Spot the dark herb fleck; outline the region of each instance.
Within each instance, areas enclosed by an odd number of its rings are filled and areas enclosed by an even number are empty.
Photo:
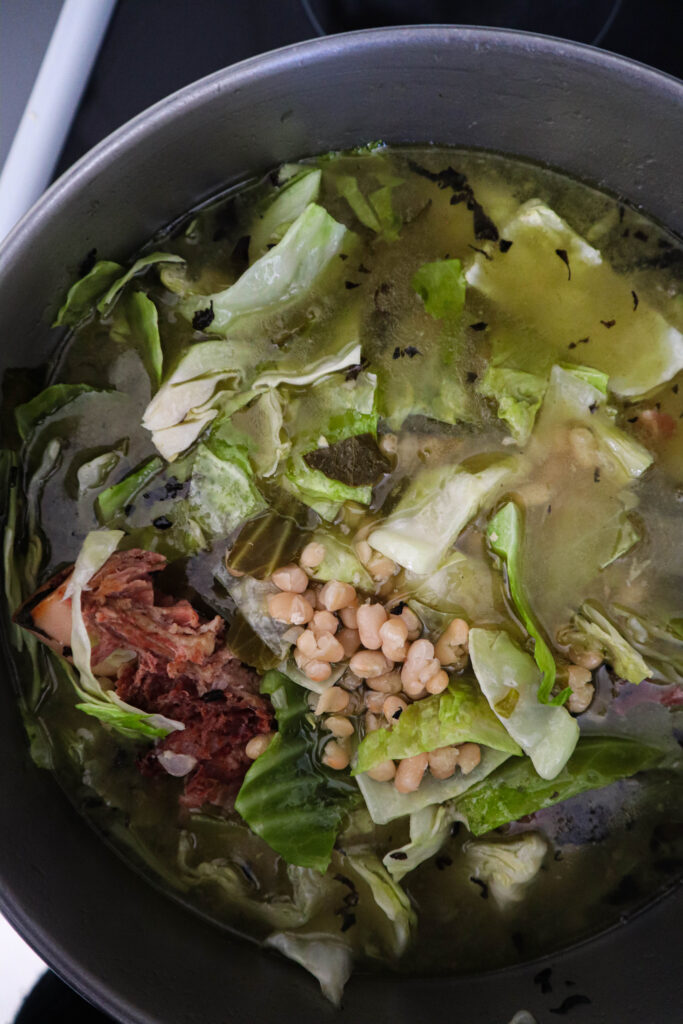
[[[175,498],[186,488],[187,484],[180,481],[174,476],[171,476],[165,484],[165,490],[169,498]]]
[[[447,855],[437,856],[435,863],[438,870],[441,871],[453,864],[453,861],[451,857]]]
[[[598,402],[594,402],[589,405],[589,411],[592,415],[593,414],[597,411],[598,407]]]
[[[97,248],[92,248],[87,254],[83,260],[78,270],[78,276],[83,277],[90,273],[90,272],[94,267],[96,262],[97,252]]]
[[[157,529],[161,530],[165,530],[171,528],[173,524],[171,520],[165,515],[161,515],[153,520],[153,526]]]
[[[393,714],[392,717],[394,720],[398,720],[401,717],[403,710],[402,708],[398,708]]]
[[[488,326],[486,322],[480,321],[469,325],[470,329],[479,332],[485,330],[487,326]]]
[[[344,253],[339,253],[339,258],[343,261],[347,260],[348,258],[348,254]]]
[[[349,486],[363,486],[376,484],[383,474],[390,471],[391,465],[386,456],[381,452],[373,435],[369,433],[365,433],[341,440],[326,447],[316,449],[304,455],[305,462],[312,468],[318,470],[328,477],[339,481]]]
[[[402,350],[397,346],[394,350],[392,354],[392,359],[396,360],[401,357],[402,353]]]
[[[65,645],[62,650],[63,657],[68,658],[72,657],[73,652],[71,646]]]
[[[552,972],[552,968],[548,967],[538,972],[533,979],[534,984],[539,985],[543,995],[552,992],[552,985],[551,980]]]
[[[392,859],[402,861],[407,859],[407,854],[404,852],[399,850],[391,853],[390,856]]]
[[[568,254],[566,250],[562,248],[555,249],[556,254],[563,262],[566,265],[568,273],[568,281],[572,280],[571,279],[571,269]]]
[[[131,515],[134,510],[134,504],[129,503],[124,506],[124,514],[127,518]]]
[[[342,915],[341,933],[345,932],[351,928],[356,922],[356,918],[354,913],[345,910]]]
[[[590,339],[589,337],[585,337],[578,340],[578,344],[585,344],[589,343]]]
[[[345,287],[347,290],[351,290],[356,288],[360,286],[360,282],[353,282],[349,280],[345,280]]]
[[[477,379],[477,374],[473,371],[467,371],[466,375],[466,379],[468,383],[474,383]]]
[[[205,703],[211,703],[220,701],[224,702],[226,698],[224,692],[219,689],[212,689],[203,694],[200,699]]]
[[[610,319],[612,320],[602,320],[600,321],[602,325],[609,329],[615,325],[616,321],[615,319]]]
[[[488,885],[484,881],[473,876],[471,876],[469,880],[476,885],[480,887],[481,890],[480,895],[482,899],[487,899],[489,894],[488,891]]]
[[[192,320],[193,329],[203,331],[207,329],[213,321],[215,316],[213,306],[213,302],[212,300],[207,308],[198,310],[194,314]]]
[[[550,1012],[555,1014],[562,1015],[569,1013],[569,1011],[580,1005],[587,1005],[591,1004],[591,1000],[588,997],[578,994],[568,996],[557,1008],[550,1008]]]
[[[564,860],[563,859],[563,855],[562,851],[558,849],[558,850],[555,851],[554,855],[554,859],[556,862]]]
[[[639,303],[639,299],[637,294],[635,290],[632,290],[631,293],[633,301],[633,311],[636,311],[637,308]]]
[[[634,231],[634,237],[639,240],[644,242],[648,240],[649,237],[647,233],[641,229],[637,229],[639,230]]]
[[[576,348],[578,343],[576,342],[572,342],[570,343],[569,343],[568,347],[570,350]]]
[[[508,252],[514,243],[510,240],[500,239],[499,244],[499,249],[503,254]]]
[[[547,507],[546,514],[550,515],[552,510],[552,506],[550,503]]]
[[[400,615],[405,607],[407,607],[406,602],[401,601],[391,609],[391,614]]]
[[[630,423],[634,423],[638,421],[639,418],[637,414],[636,416],[635,416],[628,418],[628,422]]]
[[[358,272],[365,274],[369,274],[372,272],[362,263],[357,268]]]
[[[421,355],[421,353],[414,345],[409,345],[403,350],[403,354],[407,355],[411,359],[417,355]]]

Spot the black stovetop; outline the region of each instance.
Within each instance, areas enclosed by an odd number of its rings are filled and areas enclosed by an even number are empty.
[[[555,3],[544,0],[428,0],[193,0],[119,0],[89,83],[58,164],[57,176],[99,141],[142,110],[176,90],[216,70],[262,52],[329,32],[412,23],[450,23],[456,13],[458,23],[497,26],[535,31],[592,44],[642,62],[679,77],[683,76],[683,48],[680,44],[681,0],[563,0]],[[109,1021],[49,973],[42,978],[16,1018],[15,1024],[44,1024],[48,1020],[69,1020],[74,1024],[94,1024]]]

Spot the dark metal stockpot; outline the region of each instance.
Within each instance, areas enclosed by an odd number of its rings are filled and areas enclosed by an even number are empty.
[[[380,139],[393,143],[426,142],[486,148],[543,162],[623,197],[683,233],[683,180],[679,172],[683,85],[666,75],[588,47],[521,33],[471,28],[413,27],[363,32],[311,41],[249,60],[188,87],[139,116],[102,143],[57,182],[15,230],[0,253],[1,366],[41,364],[56,341],[48,325],[80,262],[92,247],[109,258],[124,258],[181,212],[233,182],[285,160]],[[547,961],[468,978],[353,977],[340,1012],[330,1007],[301,969],[226,934],[155,890],[109,850],[72,808],[52,777],[31,764],[7,669],[0,692],[0,872],[3,911],[35,949],[77,990],[120,1021],[150,1024],[264,1024],[271,1021],[429,1024],[505,1024],[521,1007],[533,1012],[540,1024],[553,1019],[569,994],[586,995],[570,1014],[585,1024],[661,1024],[677,1019],[683,1000],[682,973],[671,969],[680,934],[681,893],[669,895],[624,925]],[[554,991],[545,993],[532,979],[543,966],[553,967]]]

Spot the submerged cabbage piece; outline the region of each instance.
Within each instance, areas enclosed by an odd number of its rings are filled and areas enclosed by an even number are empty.
[[[680,749],[675,739],[683,697],[683,625],[680,508],[683,364],[680,248],[675,239],[631,209],[549,171],[490,155],[372,145],[287,164],[188,215],[141,255],[122,264],[89,256],[56,317],[65,341],[51,369],[6,371],[2,481],[4,589],[24,717],[35,760],[59,771],[63,785],[102,830],[197,908],[301,964],[337,1005],[355,960],[406,971],[475,972],[541,956],[611,924],[671,883],[681,855]]]

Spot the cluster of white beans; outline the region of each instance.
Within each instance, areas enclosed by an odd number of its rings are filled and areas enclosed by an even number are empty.
[[[356,730],[351,717],[364,714],[365,733],[390,726],[410,703],[444,691],[450,682],[446,667],[458,671],[466,665],[469,628],[463,619],[453,619],[435,644],[421,637],[422,623],[405,604],[388,611],[381,602],[361,601],[353,585],[335,580],[320,585],[309,578],[326,556],[323,544],[312,542],[301,553],[299,565],[286,565],[275,571],[270,578],[278,590],[268,598],[268,612],[274,619],[291,625],[284,637],[295,644],[294,659],[299,669],[314,683],[324,683],[341,663],[346,666],[343,675],[320,695],[312,694],[313,710],[332,735],[325,747],[323,759],[330,768],[341,770],[348,766],[351,754],[350,740]],[[439,780],[452,776],[458,766],[465,775],[480,763],[480,749],[475,743],[443,748],[396,762],[387,760],[367,774],[380,781],[392,780],[400,792],[417,790],[427,769]],[[374,560],[376,579],[394,570]],[[268,740],[257,736],[246,749],[258,742],[264,750]],[[363,551],[366,565],[374,556]]]

